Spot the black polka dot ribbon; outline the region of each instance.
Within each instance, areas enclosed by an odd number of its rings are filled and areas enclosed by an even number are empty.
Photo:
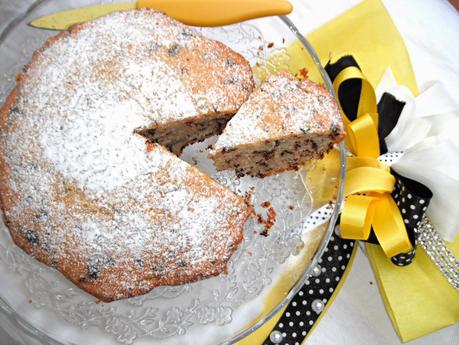
[[[331,238],[322,256],[318,262],[318,266],[313,269],[313,275],[308,279],[287,307],[283,314],[270,334],[262,344],[269,345],[275,344],[290,345],[300,345],[304,339],[318,320],[335,293],[338,293],[337,288],[350,262],[355,245],[355,241],[342,239],[336,233]]]
[[[426,211],[431,198],[432,198],[432,192],[425,186],[413,180],[401,176],[394,172],[392,172],[397,181],[393,192],[392,193],[393,198],[399,208],[406,227],[409,238],[414,249],[410,252],[397,255],[391,258],[393,263],[399,266],[405,266],[412,262],[415,256],[418,237],[418,233],[416,232],[417,226]]]

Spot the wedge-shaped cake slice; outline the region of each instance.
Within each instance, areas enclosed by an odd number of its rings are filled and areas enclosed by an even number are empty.
[[[263,177],[289,170],[295,170],[308,161],[314,159],[320,158],[337,143],[344,138],[344,130],[337,104],[332,96],[321,86],[307,79],[300,81],[286,71],[277,75],[271,76],[255,91],[251,95],[228,124],[211,151],[210,157],[214,160],[217,170],[234,169],[239,176],[247,174],[252,176]]]

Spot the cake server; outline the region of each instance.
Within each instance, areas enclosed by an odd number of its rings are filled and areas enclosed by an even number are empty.
[[[286,0],[175,0],[139,0],[134,3],[112,3],[100,5],[88,6],[55,13],[34,19],[29,25],[36,28],[56,30],[66,30],[71,26],[75,24],[95,19],[108,14],[112,12],[140,8],[149,8],[161,11],[173,18],[188,25],[199,26],[220,26],[240,22],[251,19],[276,15],[284,15],[292,12],[292,5]]]

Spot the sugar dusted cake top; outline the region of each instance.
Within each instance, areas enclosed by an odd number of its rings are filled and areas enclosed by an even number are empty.
[[[142,294],[159,285],[176,285],[219,274],[242,239],[243,225],[248,215],[248,208],[242,199],[213,181],[207,176],[157,145],[145,146],[145,139],[133,133],[136,128],[166,121],[180,119],[229,106],[238,107],[243,98],[245,84],[234,79],[246,73],[236,61],[240,56],[218,42],[205,39],[195,31],[157,12],[144,10],[117,13],[72,28],[70,33],[63,33],[50,39],[19,76],[17,85],[0,112],[0,198],[7,225],[16,243],[41,261],[57,268],[78,285],[99,298],[107,301]],[[203,59],[209,59],[218,71],[204,68]],[[227,80],[231,80],[224,89],[220,86]]]
[[[282,73],[268,77],[260,87],[251,94],[248,101],[242,105],[238,112],[230,121],[214,146],[213,152],[230,149],[239,145],[255,144],[267,140],[274,140],[297,134],[302,135],[306,133],[326,134],[335,131],[339,133],[343,132],[342,123],[336,101],[323,87],[307,79],[300,81],[288,72]]]

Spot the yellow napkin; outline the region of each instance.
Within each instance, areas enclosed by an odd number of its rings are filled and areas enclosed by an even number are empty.
[[[459,321],[459,300],[457,292],[450,286],[420,248],[414,262],[408,267],[400,268],[393,265],[384,255],[378,246],[368,245],[368,253],[386,308],[396,330],[402,341],[408,341],[452,324]],[[379,0],[367,0],[321,27],[307,36],[318,54],[323,65],[330,59],[335,60],[348,53],[355,57],[367,78],[375,87],[386,69],[390,66],[398,83],[406,86],[417,96],[418,90],[408,53],[399,33],[383,5]],[[289,69],[295,72],[305,67],[309,70],[311,79],[320,80],[311,64],[310,58],[306,57],[300,43],[296,42],[289,47]],[[262,344],[282,314],[280,311],[271,321],[239,344]],[[459,256],[459,236],[450,248]],[[338,288],[333,297],[339,292]]]
[[[419,246],[414,262],[407,267],[396,267],[386,258],[379,246],[367,244],[367,250],[374,272],[382,296],[388,313],[396,330],[403,342],[409,341],[435,331],[442,328],[459,322],[459,294],[445,279],[423,250]],[[459,258],[459,235],[454,242],[448,245],[449,249]]]

